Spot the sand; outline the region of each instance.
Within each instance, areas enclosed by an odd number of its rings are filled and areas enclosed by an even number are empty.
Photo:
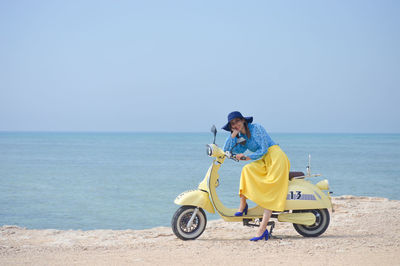
[[[293,265],[400,265],[400,202],[381,198],[343,196],[333,198],[335,212],[331,214],[331,222],[327,231],[318,238],[305,238],[299,235],[290,223],[277,223],[273,234],[279,238],[266,241],[250,242],[249,238],[255,235],[256,228],[245,227],[239,223],[228,223],[221,220],[208,222],[206,230],[196,241],[183,241],[176,238],[170,227],[160,227],[147,230],[93,230],[89,231],[71,230],[33,230],[12,226],[0,226],[0,265],[190,265],[246,265],[265,265],[270,264]]]

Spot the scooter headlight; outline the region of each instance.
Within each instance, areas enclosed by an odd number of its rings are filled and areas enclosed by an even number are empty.
[[[206,145],[207,150],[207,154],[208,156],[212,156],[213,151],[211,146],[210,145]]]

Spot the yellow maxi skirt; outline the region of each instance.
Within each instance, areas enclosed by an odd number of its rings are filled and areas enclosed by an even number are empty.
[[[276,211],[283,211],[285,206],[288,190],[288,186],[290,166],[290,162],[288,158],[278,145],[269,147],[268,152],[260,159],[245,165],[242,170],[240,182],[239,195],[243,195],[265,209]]]

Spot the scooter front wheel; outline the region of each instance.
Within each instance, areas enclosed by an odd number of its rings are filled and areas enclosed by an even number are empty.
[[[316,218],[316,220],[314,224],[309,226],[297,224],[293,224],[294,227],[297,232],[301,235],[305,237],[316,237],[324,233],[328,227],[330,222],[330,218],[329,211],[326,209],[315,209],[311,210],[296,210],[292,212],[310,212],[314,214]]]
[[[183,240],[193,240],[199,237],[204,231],[206,226],[207,220],[206,215],[202,209],[195,206],[181,206],[175,213],[172,219],[171,223],[172,229],[175,235],[179,238]],[[193,219],[192,218],[194,213],[196,213]],[[196,211],[197,207],[199,209]]]

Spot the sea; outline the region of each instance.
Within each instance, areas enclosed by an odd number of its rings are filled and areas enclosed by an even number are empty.
[[[90,230],[96,229],[135,230],[170,225],[173,214],[180,207],[174,204],[175,197],[187,190],[196,189],[199,182],[203,179],[213,159],[206,155],[206,144],[213,142],[212,133],[155,133],[31,132],[0,132],[0,225],[15,225],[31,229]],[[308,179],[314,183],[327,178],[334,196],[347,195],[378,197],[400,200],[400,134],[316,134],[270,133],[272,138],[289,157],[292,171],[305,171],[311,156],[311,173],[323,175]],[[224,205],[231,208],[237,208],[239,203],[238,191],[241,168],[248,162],[235,162],[227,159],[220,169],[220,184],[217,190]],[[223,133],[217,133],[216,144],[222,147],[228,135]],[[206,213],[209,220],[218,219],[219,215]]]

